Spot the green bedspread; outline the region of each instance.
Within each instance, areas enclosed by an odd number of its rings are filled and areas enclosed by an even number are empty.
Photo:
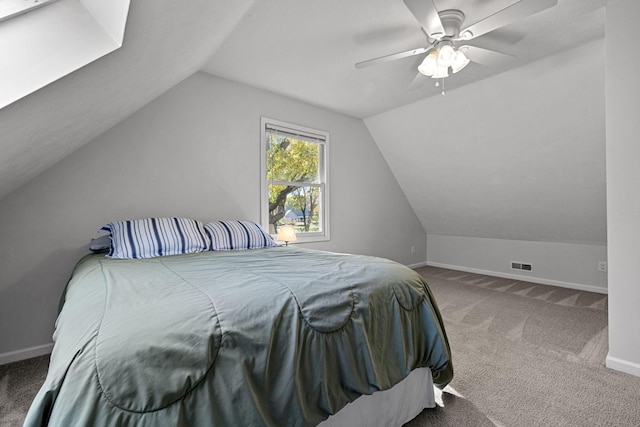
[[[449,347],[436,303],[422,278],[411,269],[386,259],[286,247],[253,250],[203,253],[133,260],[117,260],[90,254],[78,263],[69,282],[57,322],[49,373],[28,414],[25,426],[50,425],[58,426],[95,425],[126,426],[304,426],[315,425],[361,395],[392,387],[417,367],[431,367],[434,383],[442,388],[453,376]]]

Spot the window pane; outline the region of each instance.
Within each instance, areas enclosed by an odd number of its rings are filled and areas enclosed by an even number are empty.
[[[329,240],[329,204],[329,190],[327,165],[329,148],[329,134],[323,131],[262,117],[261,153],[263,161],[261,167],[261,224],[272,234],[277,234],[278,228],[284,224],[293,225],[298,237],[298,241],[305,242]]]
[[[55,0],[0,0],[0,21],[6,20],[19,15],[30,11],[45,5],[54,1]]]
[[[322,211],[321,200],[321,187],[317,186],[295,186],[275,185],[269,184],[269,219],[270,231],[277,233],[279,225],[289,224],[293,225],[296,232],[300,233],[305,232],[322,232],[322,226],[321,215]]]
[[[267,150],[266,154],[267,168],[267,181],[274,181],[319,183],[319,175],[318,171],[320,152],[320,144],[299,139],[284,136],[273,133],[269,133],[267,139]]]

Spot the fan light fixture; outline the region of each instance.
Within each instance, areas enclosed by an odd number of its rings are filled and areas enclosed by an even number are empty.
[[[418,71],[424,75],[436,79],[444,78],[449,76],[449,67],[454,74],[458,72],[468,65],[470,61],[466,56],[463,51],[454,47],[449,43],[442,43],[429,53],[418,67]]]

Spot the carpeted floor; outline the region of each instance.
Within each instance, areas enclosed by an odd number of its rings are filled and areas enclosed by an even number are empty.
[[[21,426],[32,401],[46,377],[49,361],[49,355],[47,355],[6,365],[0,365],[0,427]]]
[[[408,426],[413,427],[432,425],[463,426],[486,425],[487,419],[499,426],[640,426],[640,378],[608,369],[604,365],[607,352],[607,299],[606,295],[454,271],[431,267],[424,267],[417,270],[428,282],[439,304],[451,344],[454,360],[455,376],[450,386],[459,396],[450,395],[445,388],[444,407],[425,411]],[[460,406],[464,414],[457,413]]]
[[[455,376],[453,382],[441,394],[439,407],[424,411],[405,427],[445,426],[640,426],[640,378],[607,369],[604,365],[607,349],[607,295],[598,294],[423,266],[417,271],[425,277],[435,295],[443,315],[454,358]],[[48,363],[48,355],[0,367],[0,426],[20,426],[33,397],[44,380]]]

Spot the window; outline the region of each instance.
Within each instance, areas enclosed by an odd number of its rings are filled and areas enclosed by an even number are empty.
[[[263,117],[261,121],[262,137],[261,211],[262,225],[272,234],[277,234],[279,226],[288,224],[293,226],[297,234],[297,240],[303,242],[329,240],[329,197],[327,173],[328,143],[329,137],[328,133]]]
[[[0,21],[7,20],[19,15],[25,13],[43,6],[57,0],[0,0]]]
[[[122,46],[129,9],[130,0],[94,0],[90,1],[42,0],[0,0],[0,51],[2,55],[0,62],[0,109],[87,65]]]

